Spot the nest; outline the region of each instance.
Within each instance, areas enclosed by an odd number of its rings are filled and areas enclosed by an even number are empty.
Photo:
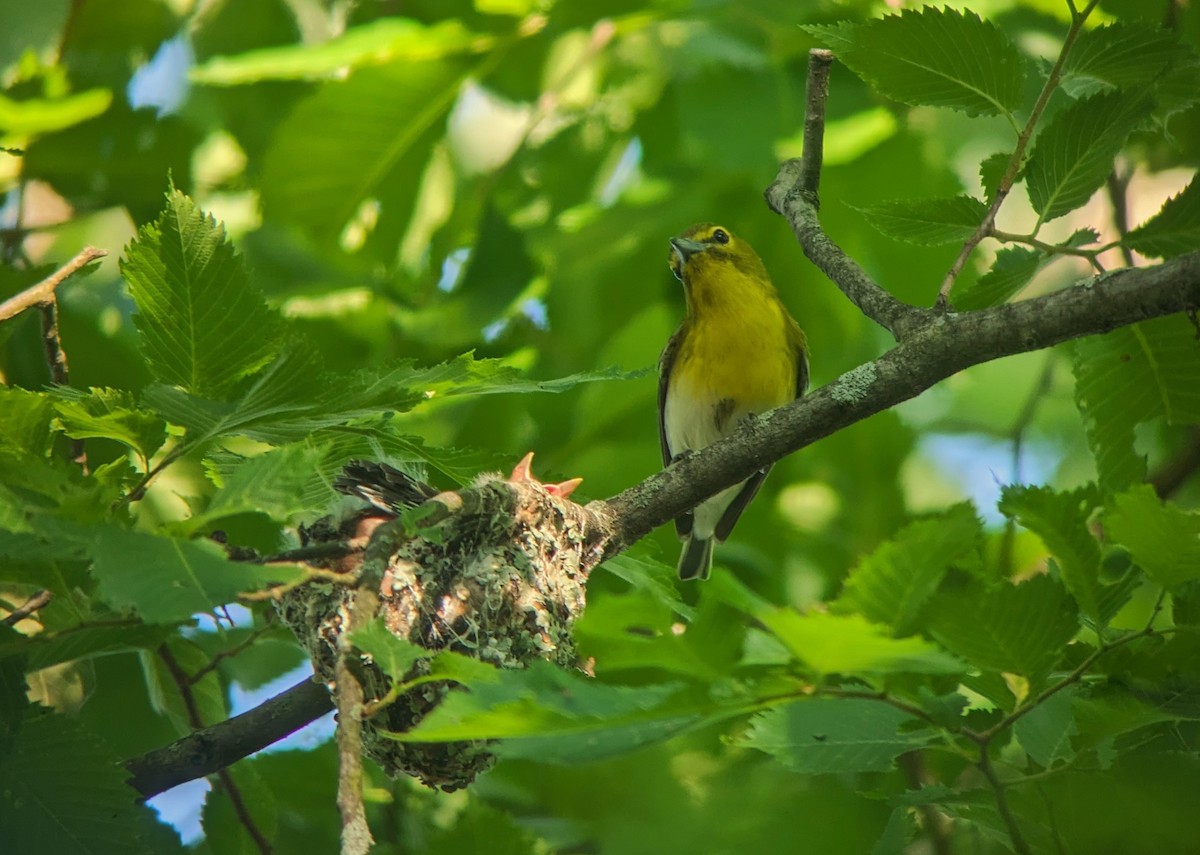
[[[462,492],[432,496],[443,518],[427,536],[406,536],[401,526],[385,522],[391,514],[364,513],[338,525],[326,519],[301,532],[306,543],[369,537],[368,549],[332,566],[338,571],[359,574],[365,565],[378,579],[378,612],[392,634],[432,651],[452,650],[504,668],[521,668],[536,658],[567,667],[579,666],[570,626],[584,608],[587,573],[598,560],[600,547],[589,539],[586,512],[533,481],[511,482],[488,476]],[[410,774],[429,786],[451,791],[467,785],[495,761],[487,742],[406,743],[387,738],[382,731],[407,732],[439,704],[448,692],[461,690],[455,684],[442,682],[419,685],[363,724],[363,750],[390,775]],[[311,657],[317,677],[332,687],[342,631],[349,625],[355,586],[312,582],[285,595],[277,606],[282,621],[291,628]],[[381,479],[406,478],[394,470],[377,466],[366,491],[343,479],[339,488],[366,497],[379,508],[424,499],[434,491],[420,483],[403,484],[405,499],[377,501]],[[391,685],[387,676],[365,655],[351,662],[368,701],[384,696]],[[406,680],[420,675],[427,664],[420,662]],[[369,476],[358,470],[357,483]]]

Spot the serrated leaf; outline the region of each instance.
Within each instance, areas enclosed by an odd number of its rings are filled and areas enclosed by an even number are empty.
[[[229,561],[216,544],[182,540],[109,526],[97,526],[91,532],[89,546],[100,596],[115,609],[133,609],[148,623],[165,623],[179,621],[235,600],[238,594],[255,590],[272,583],[289,581],[299,577],[300,568],[278,565],[267,567]]]
[[[1130,134],[1153,110],[1153,101],[1146,90],[1103,93],[1071,105],[1056,113],[1036,140],[1024,173],[1030,200],[1041,222],[1053,220],[1084,204],[1103,184],[1112,170],[1115,157]]]
[[[1073,755],[1070,738],[1078,732],[1073,707],[1075,692],[1073,687],[1068,687],[1041,701],[1014,724],[1014,733],[1028,755],[1043,768],[1051,768],[1058,760],[1069,760]]]
[[[1185,511],[1171,504],[1164,504],[1149,485],[1138,485],[1127,492],[1115,495],[1104,517],[1106,534],[1115,542],[1127,548],[1138,565],[1156,582],[1172,586],[1200,578],[1200,514]]]
[[[922,606],[935,590],[948,569],[962,555],[979,549],[982,532],[981,522],[970,504],[964,503],[931,518],[911,523],[865,558],[849,575],[843,593],[831,606],[835,612],[855,611],[872,621],[889,625],[899,637],[914,632],[914,622]]]
[[[382,670],[394,681],[401,682],[405,680],[414,664],[421,659],[433,657],[434,652],[398,637],[388,630],[382,618],[375,618],[364,626],[354,630],[350,637],[352,643],[371,658],[378,667]]]
[[[1125,88],[1152,82],[1170,64],[1182,58],[1186,52],[1181,49],[1177,34],[1167,29],[1157,29],[1133,23],[1115,23],[1111,25],[1082,30],[1063,66],[1064,77],[1085,77],[1095,79],[1116,88]]]
[[[45,853],[88,853],[94,855],[161,855],[165,852],[184,852],[177,838],[157,824],[151,810],[137,802],[137,793],[126,784],[127,774],[116,757],[105,749],[101,740],[73,718],[40,710],[27,716],[4,763],[0,765],[0,828],[4,829],[5,849],[14,852]]]
[[[999,188],[1000,184],[1012,158],[1012,152],[997,152],[981,160],[979,168],[979,175],[982,188],[989,203],[993,200]]]
[[[1089,518],[1101,502],[1099,493],[1093,485],[1068,492],[1059,492],[1047,487],[1010,486],[1003,489],[999,510],[1039,536],[1057,561],[1064,584],[1075,598],[1083,614],[1097,621],[1102,621],[1100,569],[1101,555],[1099,543],[1088,529]]]
[[[998,251],[992,268],[973,283],[962,290],[960,295],[952,295],[952,302],[956,309],[966,311],[986,308],[1007,302],[1024,288],[1048,259],[1047,255],[1040,251],[1024,247],[1005,247]]]
[[[1185,189],[1165,202],[1159,212],[1127,235],[1124,242],[1133,249],[1145,255],[1165,258],[1169,258],[1188,252],[1200,249],[1200,182],[1194,178]]]
[[[838,58],[885,96],[909,104],[948,107],[972,114],[1008,115],[1020,104],[1025,71],[1018,49],[999,28],[970,11],[926,7],[920,10],[909,10],[861,25],[807,26],[803,28],[837,53]]]
[[[896,756],[927,744],[931,735],[927,731],[900,732],[902,727],[918,724],[919,720],[907,713],[886,704],[866,699],[844,698],[816,698],[797,701],[756,716],[739,744],[770,754],[792,771],[805,774],[880,772],[891,770]]]
[[[459,20],[446,20],[428,25],[409,18],[389,17],[353,26],[341,35],[317,44],[301,43],[261,48],[232,56],[216,56],[193,68],[188,75],[193,83],[223,86],[241,85],[267,80],[310,80],[330,77],[360,66],[429,61],[464,52],[482,50],[489,45],[491,39],[468,32]]]
[[[970,238],[986,216],[987,206],[970,195],[961,194],[953,197],[892,201],[858,209],[876,229],[891,238],[914,244],[928,246],[965,241]]]
[[[1134,448],[1134,426],[1151,419],[1162,418],[1173,424],[1200,423],[1200,343],[1196,341],[1195,330],[1185,318],[1175,316],[1129,326],[1102,336],[1083,338],[1074,345],[1075,402],[1080,411],[1101,484],[1107,491],[1116,491],[1145,479],[1145,460]]]
[[[0,387],[0,451],[19,456],[30,455],[41,456],[48,452],[52,443],[50,424],[53,413],[51,400],[48,395],[13,387]]]
[[[166,424],[156,414],[137,409],[132,393],[125,390],[93,387],[86,393],[65,387],[55,389],[55,407],[62,430],[69,436],[76,439],[104,438],[123,443],[133,449],[146,461],[161,447],[166,437]]]
[[[384,734],[403,742],[438,742],[471,739],[504,739],[494,750],[504,756],[536,759],[542,762],[574,763],[603,758],[662,740],[707,721],[718,720],[741,711],[750,700],[734,696],[719,703],[703,691],[689,690],[678,685],[612,686],[599,683],[537,660],[524,670],[494,669],[496,680],[472,685],[469,691],[452,692],[410,732]]]
[[[981,669],[1019,674],[1037,683],[1060,657],[1066,644],[1074,637],[1079,627],[1074,606],[1062,585],[1048,576],[1037,576],[1019,585],[1002,584],[992,590],[975,583],[962,590],[942,592],[931,601],[927,614],[931,634],[948,649]]]
[[[55,632],[42,633],[31,638],[23,638],[21,645],[28,655],[28,668],[31,672],[60,663],[131,650],[153,649],[167,639],[175,629],[171,625],[134,625],[66,627]],[[15,645],[0,645],[0,657],[10,655],[15,649]]]
[[[929,642],[917,637],[899,639],[891,637],[886,628],[870,622],[860,615],[801,614],[793,609],[776,607],[743,586],[727,573],[717,573],[709,585],[709,591],[724,602],[753,616],[770,630],[794,656],[821,674],[874,674],[899,672],[914,673],[960,673],[963,665]]]
[[[198,444],[220,436],[239,435],[276,445],[302,439],[322,430],[342,426],[357,419],[366,419],[405,411],[434,398],[541,392],[562,393],[582,383],[634,378],[645,372],[626,372],[614,367],[548,380],[533,380],[499,359],[476,360],[472,353],[430,367],[419,367],[410,359],[388,366],[347,373],[326,372],[315,377],[319,363],[298,344],[292,344],[255,379],[247,391],[234,403],[207,400],[170,387],[150,386],[143,394],[143,403],[171,422],[188,428],[190,441]],[[416,452],[418,447],[409,443],[409,451]],[[431,464],[440,458],[431,452]],[[454,473],[452,460],[446,466]]]
[[[449,59],[360,68],[346,80],[325,82],[315,94],[299,104],[279,127],[263,161],[262,200],[265,218],[297,225],[321,241],[336,239],[365,199],[380,198],[381,216],[397,223],[397,232],[409,219],[419,177],[423,173],[436,134],[441,132],[466,71],[465,66]],[[395,185],[401,192],[388,192]]]
[[[324,450],[308,444],[292,444],[268,453],[246,459],[232,470],[204,510],[187,521],[186,531],[193,532],[209,527],[221,519],[245,513],[263,513],[278,521],[288,522],[299,513],[316,510],[305,502],[305,487],[318,469]]]
[[[260,370],[278,353],[280,320],[251,286],[241,258],[226,238],[224,228],[180,191],[173,189],[167,195],[167,205],[157,221],[141,228],[137,238],[128,246],[120,267],[138,310],[134,317],[147,365],[159,380],[197,395],[218,398],[228,393],[239,380]]]

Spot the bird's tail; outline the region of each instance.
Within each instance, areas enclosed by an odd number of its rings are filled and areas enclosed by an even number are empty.
[[[712,566],[713,538],[699,538],[693,535],[684,538],[682,552],[678,566],[679,579],[684,580],[689,580],[693,579],[704,580],[708,579]]]

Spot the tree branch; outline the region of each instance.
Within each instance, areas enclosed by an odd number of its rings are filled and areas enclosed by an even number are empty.
[[[131,775],[129,784],[146,799],[185,782],[211,774],[283,738],[333,709],[333,703],[325,686],[306,679],[255,708],[218,724],[197,731],[171,744],[126,761],[123,765]]]
[[[876,360],[861,365],[817,391],[746,424],[733,435],[676,462],[654,476],[608,500],[590,503],[587,508],[612,526],[612,537],[605,547],[605,558],[612,557],[658,526],[668,522],[706,498],[750,476],[753,472],[837,431],[916,396],[964,368],[1007,356],[1038,350],[1079,337],[1104,333],[1131,324],[1200,307],[1200,252],[1193,252],[1153,267],[1122,269],[1043,297],[980,311],[936,315],[906,334],[905,340]]]

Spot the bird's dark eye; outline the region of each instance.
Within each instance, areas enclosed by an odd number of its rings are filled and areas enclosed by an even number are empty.
[[[718,227],[713,233],[711,237],[712,241],[719,244],[728,244],[730,240],[729,234],[724,230]]]

